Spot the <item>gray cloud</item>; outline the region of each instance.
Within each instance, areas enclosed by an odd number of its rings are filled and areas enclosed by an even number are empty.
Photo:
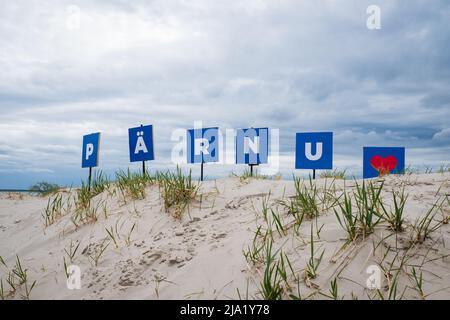
[[[378,1],[382,16],[382,30],[371,31],[366,28],[366,9],[373,1],[337,1],[253,0],[229,2],[199,0],[111,1],[55,1],[29,1],[3,2],[0,6],[0,174],[0,187],[26,186],[36,179],[47,179],[69,184],[80,180],[84,173],[79,168],[82,135],[94,131],[103,131],[102,168],[109,172],[128,166],[127,143],[127,128],[144,122],[155,124],[156,159],[152,166],[156,168],[168,168],[173,142],[169,140],[173,129],[192,127],[195,120],[225,128],[267,126],[281,129],[280,148],[284,161],[283,172],[291,174],[294,151],[294,138],[297,131],[335,131],[336,164],[360,170],[362,149],[364,145],[402,145],[408,148],[408,162],[419,164],[448,162],[449,140],[450,97],[447,93],[450,82],[450,26],[448,22],[450,4],[445,0],[429,3],[423,0],[403,1]],[[70,29],[71,10],[71,5],[79,6],[81,12],[79,29]],[[237,168],[211,166],[211,174],[225,174]]]

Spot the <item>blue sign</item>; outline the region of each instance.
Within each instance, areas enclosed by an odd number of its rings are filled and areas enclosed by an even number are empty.
[[[295,169],[332,169],[333,165],[333,132],[318,132],[314,133],[296,133],[296,158]]]
[[[236,145],[236,164],[259,164],[268,163],[269,136],[269,132],[268,128],[249,128],[247,129],[241,129],[237,130]]]
[[[153,127],[151,124],[146,126],[142,126],[129,129],[129,144],[130,162],[139,162],[151,160],[154,160],[154,154]]]
[[[187,131],[187,163],[196,163],[219,162],[219,129],[216,127],[211,128],[191,129]]]
[[[82,163],[82,168],[97,167],[99,162],[100,141],[101,135],[100,133],[96,133],[88,135],[83,137]]]
[[[363,179],[383,176],[389,174],[399,174],[404,173],[405,167],[405,147],[363,147]]]

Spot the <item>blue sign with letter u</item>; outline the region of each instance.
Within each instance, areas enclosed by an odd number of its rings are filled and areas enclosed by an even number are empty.
[[[333,132],[318,132],[314,133],[296,133],[296,169],[332,169],[333,163]]]
[[[98,166],[99,158],[100,141],[101,135],[100,133],[95,133],[93,134],[87,135],[83,137],[82,163],[82,168],[96,167]]]
[[[187,163],[196,163],[219,162],[219,131],[218,127],[213,127],[211,128],[191,129],[187,131]]]
[[[142,126],[129,129],[129,144],[130,162],[146,161],[150,160],[154,160],[153,125],[148,125],[146,126]]]
[[[268,162],[268,157],[269,139],[268,128],[249,128],[247,129],[243,129],[237,130],[236,143],[236,164],[262,164]]]

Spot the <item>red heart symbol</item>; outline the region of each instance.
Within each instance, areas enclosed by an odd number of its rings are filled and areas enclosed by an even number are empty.
[[[381,157],[380,155],[376,155],[370,159],[370,163],[374,169],[376,169],[379,173],[379,175],[383,175],[387,174],[391,171],[396,167],[398,163],[397,159],[393,156]]]

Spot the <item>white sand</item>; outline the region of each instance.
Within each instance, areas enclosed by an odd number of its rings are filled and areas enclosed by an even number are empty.
[[[257,225],[264,225],[261,210],[263,198],[270,194],[269,204],[281,213],[286,225],[291,219],[276,201],[294,195],[294,181],[281,181],[253,179],[242,182],[237,178],[222,179],[201,184],[202,201],[196,200],[180,222],[163,211],[158,186],[148,186],[146,199],[123,204],[118,197],[105,192],[94,199],[94,204],[106,199],[108,219],[100,212],[98,222],[81,226],[76,230],[68,214],[46,229],[43,224],[42,213],[49,199],[30,195],[0,194],[0,254],[12,270],[17,254],[28,273],[29,282],[37,281],[30,299],[238,299],[238,291],[243,298],[260,299],[259,289],[265,265],[248,263],[242,253],[251,244]],[[438,174],[395,176],[386,177],[384,199],[390,203],[389,191],[403,183],[409,196],[405,211],[407,229],[397,235],[389,230],[385,223],[378,225],[375,233],[344,248],[346,234],[339,224],[332,210],[322,213],[314,224],[321,228],[320,239],[316,237],[316,254],[325,251],[316,279],[305,280],[304,273],[305,266],[310,257],[310,220],[304,220],[297,236],[291,227],[286,236],[279,236],[274,229],[275,246],[288,255],[294,270],[294,275],[289,275],[293,294],[297,295],[297,284],[303,298],[328,299],[318,292],[328,294],[331,280],[337,277],[339,297],[366,299],[375,293],[366,288],[367,266],[379,263],[386,268],[393,259],[396,266],[402,257],[409,257],[398,277],[398,296],[404,291],[404,298],[420,298],[410,274],[413,266],[423,274],[426,299],[450,299],[450,227],[447,223],[437,230],[422,244],[410,246],[411,224],[428,210],[439,197],[448,197],[450,190],[450,173]],[[81,243],[73,262],[82,269],[82,290],[67,289],[63,261],[71,241]],[[110,243],[96,267],[90,258],[102,244]],[[108,236],[105,228],[118,229],[118,249]],[[0,265],[0,272],[5,292],[10,290],[6,280],[8,270]],[[450,211],[447,201],[436,219],[448,218]],[[9,295],[8,299],[19,299],[24,291],[23,286]],[[135,222],[137,228],[132,232],[130,246],[126,242],[127,234]],[[347,190],[354,186],[354,181],[346,180]],[[335,183],[340,191],[344,184],[342,180]],[[383,274],[383,287],[390,283]],[[322,187],[325,180],[318,180],[317,184]],[[383,288],[382,292],[387,296],[388,292]],[[166,279],[160,282],[155,278]]]

